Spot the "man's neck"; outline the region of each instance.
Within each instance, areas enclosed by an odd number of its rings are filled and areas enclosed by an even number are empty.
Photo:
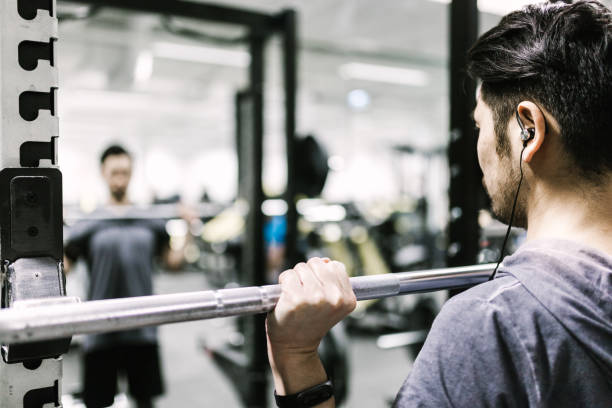
[[[543,238],[553,238],[570,240],[599,250],[612,256],[612,204],[612,180],[606,186],[598,189],[584,185],[586,184],[560,187],[541,184],[531,190],[529,199],[527,240],[533,240]]]
[[[111,197],[108,202],[108,205],[111,206],[124,206],[129,205],[131,204],[127,197],[126,197],[120,200],[114,199],[116,198]]]

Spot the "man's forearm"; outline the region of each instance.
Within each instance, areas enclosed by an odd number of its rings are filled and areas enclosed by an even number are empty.
[[[268,341],[268,356],[273,374],[277,395],[293,395],[327,382],[328,378],[317,352],[321,340],[330,329],[355,308],[356,299],[345,268],[341,263],[319,258],[312,258],[306,263],[299,263],[294,269],[283,272],[279,277],[281,295],[276,306],[268,315],[266,322]],[[304,397],[323,398],[328,396],[329,388],[324,386],[307,393]],[[316,406],[320,408],[331,408],[336,405],[333,397]]]
[[[297,393],[327,381],[327,375],[317,353],[281,355],[269,351],[270,361],[274,380],[275,390],[278,395],[289,395]],[[331,408],[335,407],[335,402],[333,397],[315,407],[320,408]]]

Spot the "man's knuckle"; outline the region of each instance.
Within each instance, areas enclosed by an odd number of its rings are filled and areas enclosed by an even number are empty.
[[[347,298],[349,299],[345,299],[344,306],[348,311],[352,311],[356,308],[357,304],[357,301],[355,296],[353,295],[354,296]]]
[[[324,295],[320,293],[316,292],[311,296],[311,303],[314,305],[319,305],[323,303],[325,299]]]
[[[312,264],[317,263],[320,261],[320,258],[316,257],[312,257],[314,258],[310,258],[307,262],[308,264]]]
[[[337,310],[343,309],[345,301],[340,294],[335,294],[330,297],[330,301],[329,302],[332,307]]]

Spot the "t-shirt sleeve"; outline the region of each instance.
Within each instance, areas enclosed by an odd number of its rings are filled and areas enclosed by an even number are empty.
[[[397,396],[394,407],[523,407],[529,405],[527,399],[523,382],[529,370],[521,362],[520,344],[512,328],[512,320],[506,320],[499,306],[484,299],[472,299],[459,295],[444,306],[434,323],[425,344],[415,362],[409,376],[404,383]]]
[[[83,221],[75,224],[66,231],[66,238],[64,244],[64,252],[66,256],[73,261],[86,254],[88,250],[89,240],[95,228],[95,223],[87,221]]]
[[[166,228],[167,220],[150,220],[150,227],[153,232],[155,236],[156,243],[155,248],[155,255],[161,256],[169,245],[170,237]]]

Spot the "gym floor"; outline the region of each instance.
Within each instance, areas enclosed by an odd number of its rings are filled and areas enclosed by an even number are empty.
[[[166,388],[166,394],[157,400],[157,408],[226,407],[242,407],[229,381],[202,350],[201,345],[203,341],[212,344],[224,341],[233,330],[233,322],[229,319],[212,320],[168,325],[160,327],[160,340]],[[376,336],[351,336],[349,353],[350,359],[350,387],[348,400],[342,405],[348,407],[388,407],[409,371],[411,363],[408,353],[402,348],[381,351],[376,345]],[[155,278],[156,293],[171,293],[209,289],[201,272],[182,272],[180,273],[160,273]],[[80,377],[80,350],[76,348],[64,356],[64,373],[63,390],[65,408],[84,408],[83,404],[69,396],[81,390]],[[128,408],[132,406],[124,394],[116,398],[113,408]],[[71,276],[68,289],[77,287],[74,281],[80,281],[79,276]]]

